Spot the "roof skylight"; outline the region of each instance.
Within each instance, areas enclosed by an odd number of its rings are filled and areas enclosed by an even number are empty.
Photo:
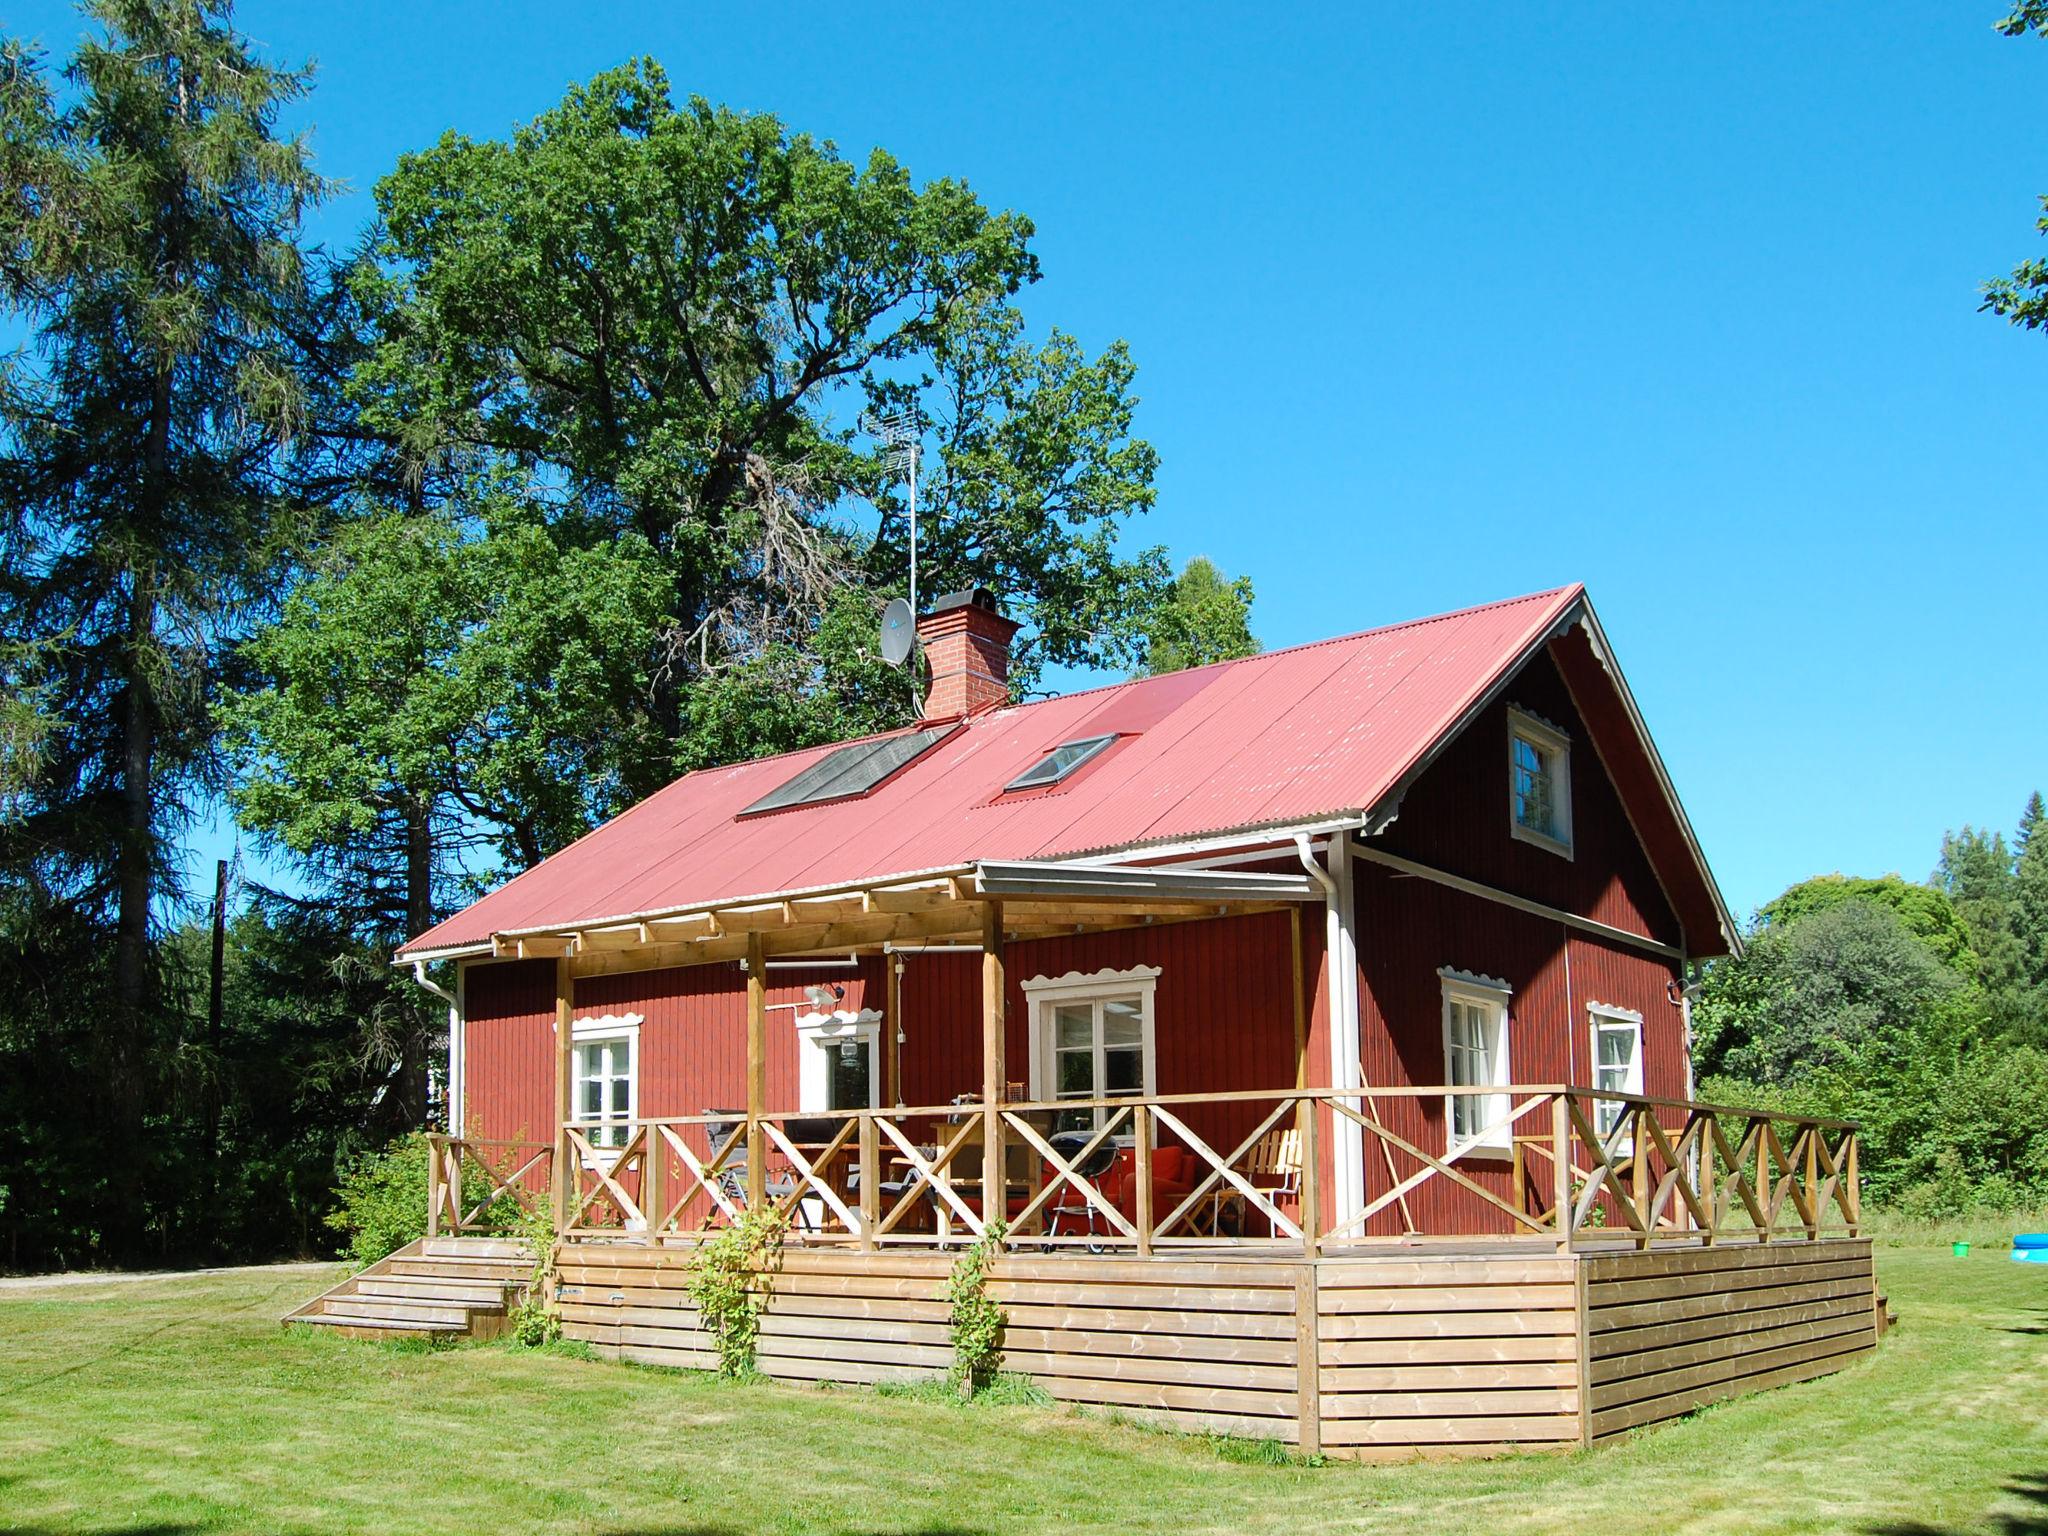
[[[1118,739],[1116,733],[1110,733],[1061,744],[1032,767],[1005,786],[1005,792],[1045,787],[1062,782]]]
[[[738,813],[744,816],[865,795],[954,731],[956,724],[847,745],[825,755],[775,790]]]

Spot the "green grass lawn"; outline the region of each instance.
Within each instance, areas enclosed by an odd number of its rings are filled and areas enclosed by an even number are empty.
[[[0,1532],[626,1533],[1204,1531],[1571,1532],[1576,1536],[1672,1531],[2048,1532],[2048,1269],[1921,1247],[1880,1250],[1881,1278],[1902,1321],[1871,1360],[1835,1377],[1730,1403],[1591,1453],[1471,1463],[1306,1467],[1237,1464],[1211,1444],[1056,1411],[950,1404],[862,1391],[743,1385],[490,1345],[418,1352],[277,1327],[276,1317],[315,1288],[306,1270],[0,1291]]]

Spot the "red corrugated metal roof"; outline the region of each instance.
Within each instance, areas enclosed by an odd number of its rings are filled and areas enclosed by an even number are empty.
[[[1547,636],[1584,593],[1573,586],[1157,678],[1140,680],[979,715],[868,796],[736,820],[737,813],[833,748],[821,747],[686,776],[409,943],[401,953],[446,950],[487,942],[493,933],[576,924],[959,867],[977,860],[1072,856],[1370,810],[1451,730],[1500,676]],[[1001,798],[998,791],[1055,745],[1094,733],[1098,723],[1138,731],[1054,790]]]

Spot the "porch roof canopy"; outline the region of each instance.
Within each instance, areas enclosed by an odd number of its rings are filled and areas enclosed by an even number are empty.
[[[1285,845],[1290,832],[1312,826],[1376,826],[1392,813],[1409,786],[1532,656],[1546,648],[1567,678],[1682,925],[1681,944],[1694,957],[1723,953],[1735,928],[1585,596],[1575,586],[1224,663],[972,715],[860,794],[764,811],[757,808],[844,743],[687,775],[402,947],[401,962],[449,957],[546,948],[546,934],[600,934],[588,948],[646,948],[643,921],[666,943],[726,943],[749,922],[789,930],[876,917],[846,904],[867,891],[886,901],[944,892],[937,907],[898,914],[943,922],[938,909],[999,894],[977,883],[1018,864],[1170,860],[1185,845],[1227,837]],[[1113,741],[1052,786],[1011,788],[1057,747],[1109,737]],[[1074,876],[1057,894],[1082,899]],[[934,926],[933,937],[967,930]]]
[[[799,893],[780,899],[644,914],[627,921],[494,934],[491,952],[502,958],[567,958],[574,974],[587,975],[739,958],[755,947],[770,957],[838,953],[980,937],[990,904],[999,903],[1005,937],[1015,939],[1278,910],[1293,902],[1321,900],[1320,888],[1305,875],[1170,870],[1017,862],[980,865],[918,878],[844,889]]]

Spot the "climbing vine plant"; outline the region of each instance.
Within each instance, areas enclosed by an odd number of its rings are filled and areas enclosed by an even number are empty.
[[[714,1336],[721,1375],[739,1380],[753,1375],[763,1293],[761,1279],[775,1264],[788,1218],[781,1212],[771,1208],[748,1212],[697,1250],[690,1267],[688,1290],[699,1311],[700,1325]]]
[[[955,1355],[951,1378],[963,1397],[971,1397],[994,1381],[1002,1364],[1002,1343],[1006,1320],[1003,1309],[987,1295],[987,1276],[1007,1230],[1005,1222],[992,1220],[983,1236],[963,1252],[951,1271],[943,1298],[951,1304],[950,1335]]]

